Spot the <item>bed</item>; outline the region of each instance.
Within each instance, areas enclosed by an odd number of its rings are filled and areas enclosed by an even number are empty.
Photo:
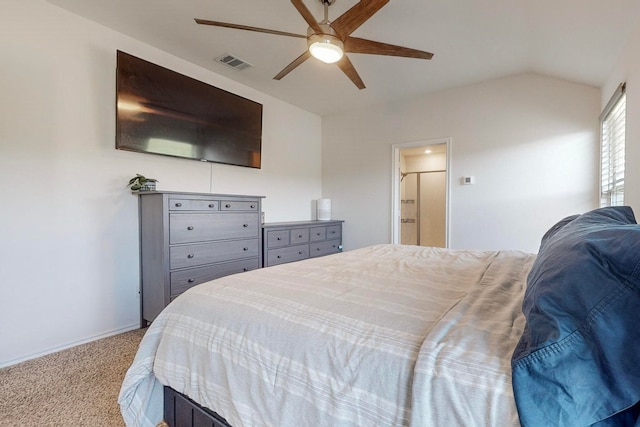
[[[568,286],[560,286],[561,292],[548,292],[560,278],[550,273],[566,267],[559,254],[566,254],[566,234],[583,234],[595,214],[597,227],[620,228],[625,235],[631,234],[639,241],[632,211],[622,209],[606,209],[562,220],[545,234],[539,255],[513,251],[469,251],[397,245],[377,245],[333,255],[228,276],[193,287],[170,304],[150,326],[122,385],[119,402],[127,426],[155,426],[164,419],[164,390],[191,402],[215,421],[206,425],[257,426],[467,426],[570,425],[570,420],[548,410],[545,395],[562,400],[562,385],[543,381],[555,363],[568,363],[562,356],[567,341],[575,341],[575,331],[553,318],[571,319],[571,315],[544,312],[550,294],[560,294],[551,307],[562,306],[562,293],[574,296]],[[632,379],[621,385],[611,381],[617,400],[601,411],[594,410],[580,421],[635,421],[640,389]],[[614,269],[623,279],[624,301],[637,303],[639,267]],[[627,264],[640,257],[640,243],[622,247],[635,255],[624,257]],[[626,359],[623,368],[635,375],[640,366],[633,357]],[[620,237],[607,234],[618,243],[605,245],[607,250],[620,247]],[[535,424],[542,420],[565,420],[565,424]],[[628,356],[620,345],[615,357]],[[593,364],[573,373],[585,375]],[[602,387],[596,380],[583,386]],[[602,291],[596,304],[602,312]],[[583,332],[583,322],[576,327]],[[555,263],[553,271],[546,266]]]

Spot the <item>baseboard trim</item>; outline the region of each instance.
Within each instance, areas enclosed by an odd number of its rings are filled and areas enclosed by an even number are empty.
[[[83,339],[60,346],[48,349],[41,352],[31,354],[20,358],[2,362],[0,362],[0,369],[21,363],[33,359],[51,354],[74,347],[101,339],[127,332],[140,328],[139,322],[128,326]]]

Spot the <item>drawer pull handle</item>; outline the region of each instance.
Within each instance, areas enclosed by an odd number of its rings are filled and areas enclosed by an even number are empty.
[[[254,204],[253,204],[249,206],[251,207],[249,208],[253,209],[257,206]]]
[[[190,258],[188,259],[194,258],[194,254],[189,254],[188,253],[187,258]]]
[[[243,249],[244,251],[248,251],[250,249],[248,247],[244,247]]]
[[[279,241],[282,240],[281,237],[277,237],[278,242]]]
[[[225,206],[226,208],[230,208],[232,206],[230,204],[226,204]]]
[[[250,225],[247,224],[243,224],[243,227],[246,228]]]
[[[246,268],[243,268],[244,273],[245,272],[249,271],[249,268],[245,267]]]
[[[298,238],[302,238],[303,237],[300,233],[298,236]]]
[[[182,203],[175,203],[175,207],[181,207],[182,205]]]
[[[188,230],[190,231],[194,229],[194,227],[192,226],[188,226],[187,229]]]
[[[215,208],[216,205],[212,203],[213,204],[209,204],[208,207],[211,208]]]
[[[303,251],[300,251],[298,252],[300,256],[301,255],[303,254]]]
[[[318,251],[322,250],[320,248],[316,248],[317,252]]]
[[[192,283],[195,282],[195,279],[191,278],[189,280],[188,278],[188,283]]]
[[[322,234],[320,233],[315,234],[318,236],[319,236]]]
[[[276,257],[279,259],[281,259],[281,256],[279,255]]]

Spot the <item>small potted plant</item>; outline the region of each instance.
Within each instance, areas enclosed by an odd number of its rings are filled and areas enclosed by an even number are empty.
[[[156,185],[157,180],[153,178],[148,178],[139,174],[135,174],[137,175],[130,179],[127,187],[130,186],[132,191],[155,191]]]

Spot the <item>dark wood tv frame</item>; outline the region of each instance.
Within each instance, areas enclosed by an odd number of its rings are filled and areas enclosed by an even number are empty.
[[[213,411],[203,407],[193,400],[169,387],[164,386],[164,421],[171,427],[231,427],[224,418]]]

